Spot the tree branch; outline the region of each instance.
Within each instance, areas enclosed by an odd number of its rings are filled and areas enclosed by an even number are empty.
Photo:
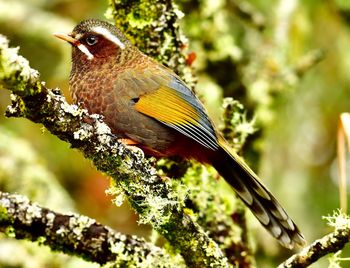
[[[161,249],[137,237],[118,233],[88,217],[75,214],[61,214],[32,203],[24,196],[0,192],[0,231],[4,232],[19,239],[25,239],[38,242],[48,246],[52,249],[83,258],[98,263],[102,265],[112,261],[114,265],[133,265],[136,267],[145,267],[145,262],[158,267],[178,267],[179,263],[175,264],[171,256]]]
[[[89,115],[86,110],[81,109],[75,105],[69,105],[58,89],[52,90],[46,88],[44,82],[40,82],[38,72],[30,68],[28,62],[22,57],[17,55],[17,49],[8,47],[8,42],[6,38],[0,36],[0,86],[13,91],[12,103],[7,110],[7,116],[27,118],[36,123],[41,123],[52,133],[56,135],[62,140],[69,142],[73,147],[81,150],[86,157],[92,160],[96,167],[113,178],[116,184],[127,198],[131,205],[139,214],[142,221],[149,223],[169,241],[173,248],[179,250],[187,265],[191,267],[228,267],[227,261],[218,246],[190,216],[182,210],[185,195],[179,195],[172,191],[173,185],[171,180],[165,180],[158,176],[156,171],[142,155],[131,152],[112,135],[108,126],[103,123],[101,116],[97,115]]]
[[[330,225],[335,227],[335,231],[313,242],[310,246],[306,247],[300,252],[292,256],[284,262],[277,267],[279,268],[286,268],[299,267],[297,268],[307,267],[318,260],[322,257],[330,253],[335,253],[342,249],[350,240],[350,221],[349,217],[344,214],[335,215],[331,217],[327,217]]]

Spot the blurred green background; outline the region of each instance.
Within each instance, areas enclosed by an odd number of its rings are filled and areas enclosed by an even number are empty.
[[[308,1],[286,0],[275,1],[193,0],[178,0],[176,2],[185,15],[181,22],[182,29],[189,40],[188,51],[197,54],[193,64],[198,78],[197,91],[204,101],[214,120],[220,125],[222,97],[233,97],[244,104],[249,118],[255,117],[258,130],[248,141],[242,151],[249,163],[255,167],[270,189],[278,198],[297,223],[309,242],[331,231],[321,217],[332,213],[339,205],[336,147],[336,135],[340,112],[350,112],[350,2],[344,0]],[[12,146],[9,140],[15,137],[28,145],[35,154],[35,162],[52,173],[69,194],[77,211],[89,216],[122,232],[146,236],[150,234],[148,226],[137,226],[137,217],[126,204],[118,208],[112,205],[105,193],[109,181],[77,152],[42,128],[24,119],[7,119],[3,114],[10,100],[9,93],[0,91],[0,132],[7,137],[0,137],[0,163],[11,163],[11,154],[4,151],[14,149],[21,151],[24,145]],[[49,87],[60,87],[68,99],[68,81],[70,66],[70,46],[52,37],[53,31],[69,32],[79,20],[93,17],[103,19],[108,5],[107,0],[17,0],[0,0],[0,32],[11,40],[11,46],[20,46],[20,53],[30,61],[31,66],[39,71]],[[255,221],[251,220],[258,241],[257,256],[258,267],[273,267],[288,256],[291,252],[281,249]],[[8,166],[0,164],[0,189],[9,189],[1,179],[8,175]],[[311,267],[328,267],[328,261],[324,260]],[[22,169],[23,163],[17,162],[18,169]],[[349,256],[345,250],[343,257]],[[321,54],[322,60],[316,63]],[[0,253],[0,268],[2,260]]]

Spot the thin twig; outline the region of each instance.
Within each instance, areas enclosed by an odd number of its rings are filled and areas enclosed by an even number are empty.
[[[333,222],[329,225],[335,226],[335,231],[313,242],[310,246],[306,247],[298,253],[292,256],[284,262],[277,267],[279,268],[292,268],[299,267],[297,268],[307,267],[318,260],[322,257],[330,253],[335,253],[342,249],[350,240],[350,219],[343,214],[337,216],[327,217]]]

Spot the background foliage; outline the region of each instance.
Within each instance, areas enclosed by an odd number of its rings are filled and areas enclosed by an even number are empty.
[[[254,0],[245,2],[232,0],[178,0],[177,3],[185,15],[180,24],[189,41],[188,53],[195,52],[196,58],[193,63],[198,79],[196,91],[201,96],[215,121],[220,124],[222,97],[233,97],[244,104],[249,118],[255,117],[257,132],[249,138],[242,152],[299,225],[309,242],[329,232],[321,216],[331,214],[339,205],[335,151],[337,122],[339,114],[350,110],[349,72],[350,68],[350,3],[341,0],[313,1],[281,0],[269,1]],[[1,132],[0,143],[0,189],[4,189],[7,184],[1,179],[11,164],[16,172],[24,167],[24,161],[14,162],[9,151],[22,151],[23,159],[34,157],[36,164],[44,167],[59,180],[74,201],[76,210],[122,232],[148,236],[150,232],[147,226],[137,226],[137,218],[126,204],[118,208],[113,206],[104,192],[109,182],[99,173],[78,153],[37,125],[23,119],[10,120],[0,115]],[[14,46],[20,46],[21,52],[30,62],[32,67],[39,70],[50,88],[59,86],[68,97],[68,79],[70,67],[70,47],[54,39],[51,34],[57,31],[70,31],[79,20],[92,17],[104,19],[108,1],[32,0],[0,0],[0,32],[8,36]],[[249,223],[253,226],[257,243],[257,261],[260,267],[271,267],[286,258],[291,252],[281,249],[253,218]],[[10,98],[0,91],[0,111],[2,115]],[[17,146],[10,146],[5,134],[18,138]],[[37,169],[26,169],[22,174],[29,175],[38,173]],[[0,254],[0,266],[8,259]],[[314,267],[328,266],[326,261]],[[27,176],[22,176],[23,185]]]

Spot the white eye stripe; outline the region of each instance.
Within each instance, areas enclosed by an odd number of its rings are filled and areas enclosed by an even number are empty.
[[[122,49],[125,49],[125,45],[121,42],[119,38],[114,35],[108,30],[105,28],[98,26],[94,27],[92,29],[93,33],[94,32],[102,35],[107,39],[114,43]]]
[[[90,52],[86,46],[82,44],[78,44],[77,47],[77,48],[87,56],[88,60],[92,60],[94,57],[92,53]]]

